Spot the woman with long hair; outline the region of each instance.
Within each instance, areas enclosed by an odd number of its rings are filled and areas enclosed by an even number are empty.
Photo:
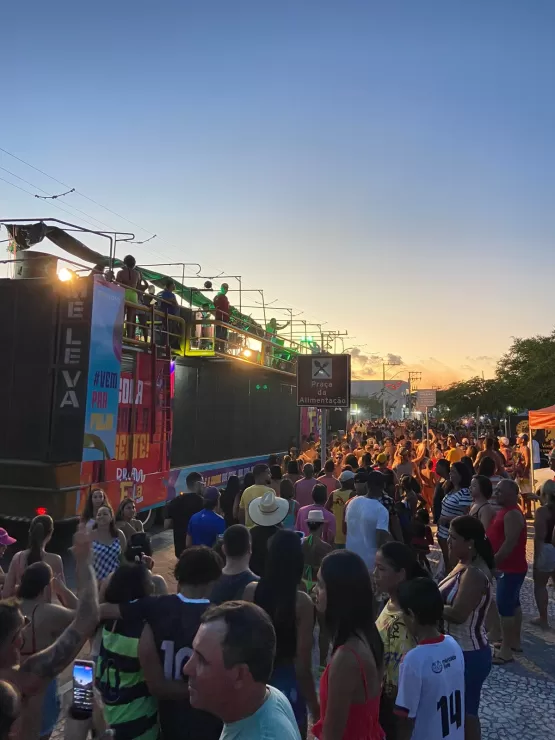
[[[494,553],[481,522],[476,517],[465,515],[451,519],[449,530],[449,547],[452,561],[457,563],[452,571],[439,585],[444,604],[444,618],[446,631],[458,642],[463,652],[465,663],[465,740],[480,740],[481,734],[479,711],[481,688],[491,669],[492,655],[486,632],[486,617],[492,597],[492,572],[494,568]]]
[[[291,460],[287,467],[287,471],[283,477],[285,479],[289,479],[294,485],[299,479],[300,481],[303,477],[300,471],[300,467],[299,460]]]
[[[108,502],[106,494],[101,488],[91,488],[87,497],[83,511],[81,515],[81,521],[86,524],[87,530],[92,530],[96,522],[96,515],[100,507]]]
[[[144,530],[142,522],[136,518],[136,509],[134,501],[127,497],[120,502],[115,516],[117,528],[122,531],[128,541],[134,534],[145,531]]]
[[[115,732],[115,739],[136,737],[138,732],[143,740],[156,740],[159,736],[157,699],[151,696],[148,690],[138,656],[139,642],[144,624],[139,620],[109,620],[103,623],[100,648],[96,668],[96,685],[104,702],[104,713],[107,723]],[[112,604],[123,604],[152,595],[154,590],[151,575],[147,567],[142,563],[127,563],[118,567],[111,577],[104,596],[106,602]],[[120,676],[125,676],[126,687],[121,687]]]
[[[69,590],[65,589],[67,603],[71,603],[71,609],[50,602],[51,585],[53,577],[52,569],[46,562],[37,561],[25,568],[18,588],[17,595],[20,601],[20,609],[27,622],[23,635],[23,644],[21,650],[22,662],[32,655],[51,646],[74,619],[77,600]],[[49,738],[57,722],[60,706],[58,696],[56,679],[54,679],[40,696],[31,698],[33,711],[24,712],[24,721],[33,723],[38,728],[26,726],[22,732],[21,737],[35,737],[37,729],[42,740]]]
[[[313,728],[314,735],[321,740],[383,740],[383,731],[379,723],[380,699],[383,673],[384,647],[375,623],[374,596],[369,572],[363,560],[355,553],[345,550],[340,550],[327,555],[322,562],[318,575],[317,596],[317,609],[325,615],[325,621],[332,640],[332,657],[320,681],[321,719]]]
[[[229,527],[237,523],[237,521],[234,516],[234,508],[237,498],[237,507],[238,509],[241,493],[240,478],[236,475],[232,475],[228,478],[225,490],[221,491],[220,501],[220,505],[227,527]]]
[[[470,491],[473,501],[469,514],[479,520],[483,526],[486,531],[496,515],[496,511],[490,501],[493,493],[493,488],[491,480],[487,476],[481,475],[475,475],[472,479],[470,486]]]
[[[379,549],[376,555],[374,579],[378,593],[387,593],[389,599],[375,623],[384,645],[384,672],[382,696],[380,710],[380,722],[388,740],[395,739],[397,735],[396,719],[393,711],[397,695],[399,679],[399,666],[405,654],[416,645],[416,641],[406,626],[403,613],[398,600],[398,589],[400,584],[418,577],[425,577],[429,574],[418,561],[414,550],[406,544],[399,542],[388,542]]]
[[[548,599],[547,586],[550,576],[555,583],[555,480],[546,480],[540,488],[540,498],[541,506],[536,509],[534,525],[534,556],[533,565],[534,595],[539,614],[538,618],[531,622],[544,629],[549,629],[548,612]]]
[[[277,496],[279,496],[280,484],[283,476],[282,473],[281,466],[276,464],[270,466],[270,472],[271,478],[270,487],[273,489]]]
[[[445,496],[442,501],[441,515],[438,522],[437,538],[442,553],[446,574],[450,571],[450,562],[448,545],[449,529],[450,523],[455,517],[464,515],[468,513],[473,502],[469,489],[472,478],[472,474],[467,466],[461,462],[454,462],[450,467],[449,477],[452,486],[450,491]]]
[[[97,580],[100,583],[118,568],[122,556],[126,548],[126,536],[116,527],[114,514],[110,505],[106,502],[97,511],[95,524],[92,531],[93,540],[92,544],[93,556],[93,566]]]
[[[289,502],[289,509],[287,515],[281,525],[283,529],[294,530],[297,514],[300,507],[299,504],[294,497],[295,493],[294,485],[291,480],[287,478],[283,478],[280,482],[280,486],[278,495]]]
[[[303,575],[304,561],[301,540],[294,531],[280,530],[270,539],[265,571],[260,581],[249,584],[246,588],[243,597],[246,601],[252,601],[264,609],[272,620],[276,633],[276,654],[273,673],[269,683],[284,693],[290,702],[302,736],[307,737],[307,705],[314,722],[319,718],[319,706],[311,669],[314,620],[314,607],[310,597],[299,589]]]
[[[52,584],[56,591],[60,590],[58,597],[65,604],[63,592],[58,587],[58,583],[65,584],[65,580],[63,564],[61,557],[54,553],[46,552],[46,547],[50,541],[54,532],[54,521],[49,515],[39,515],[32,520],[29,530],[28,548],[15,554],[10,564],[2,592],[2,598],[8,598],[15,595],[24,572],[28,566],[40,561],[44,562],[50,567],[54,577]],[[49,586],[48,592],[51,599],[52,590]]]

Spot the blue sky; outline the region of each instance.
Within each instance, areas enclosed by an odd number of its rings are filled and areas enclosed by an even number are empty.
[[[491,370],[493,360],[507,348],[513,336],[548,332],[552,329],[553,236],[555,232],[555,4],[549,0],[440,0],[336,1],[204,0],[196,2],[148,2],[44,3],[20,1],[3,9],[1,146],[163,237],[135,250],[140,262],[189,261],[244,277],[244,286],[264,288],[267,299],[294,306],[336,328],[348,329],[369,361],[360,360],[358,370],[375,371],[372,355],[398,354],[411,365],[432,369],[434,381]],[[10,217],[65,215],[0,181],[0,212]],[[54,183],[0,152],[0,165],[52,194],[62,190]],[[130,225],[75,194],[56,202],[66,208],[78,207],[118,229]],[[34,192],[28,185],[0,170],[1,176]]]

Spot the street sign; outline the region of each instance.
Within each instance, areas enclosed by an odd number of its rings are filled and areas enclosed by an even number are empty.
[[[299,355],[297,359],[297,406],[332,408],[344,408],[350,406],[351,368],[351,359],[350,354],[330,355]]]
[[[426,408],[433,408],[436,404],[436,389],[429,389],[427,390],[418,390],[416,394],[416,408],[419,410],[423,410]]]

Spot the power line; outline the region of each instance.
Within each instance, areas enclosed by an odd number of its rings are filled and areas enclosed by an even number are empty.
[[[40,169],[21,158],[13,154],[0,146],[0,151],[22,163],[66,188],[71,188],[71,186]],[[116,216],[148,233],[152,233],[152,231],[143,227],[135,222],[114,211],[93,199],[76,189],[74,189],[75,193],[86,199]]]
[[[6,168],[0,166],[0,169],[28,185],[41,192],[46,194],[48,197],[52,197],[43,189],[37,186],[33,183],[12,172]],[[101,225],[111,229],[109,225],[72,205],[68,204],[69,207]],[[62,208],[53,202],[53,205],[74,218],[75,214]],[[18,188],[35,197],[40,197],[35,194],[25,190],[22,188]],[[86,222],[88,223],[96,229],[97,227],[89,221]],[[4,180],[15,187],[19,187],[14,184]]]
[[[34,198],[35,194],[20,186],[0,176],[0,180],[1,180],[11,186],[18,189]],[[65,209],[55,203],[51,204],[59,210],[75,219],[76,214]],[[86,223],[94,229],[98,229],[98,226],[85,219],[83,219]]]
[[[71,188],[71,186],[28,162],[2,147],[0,147],[0,151],[20,162],[60,185],[66,188],[73,190],[76,195],[78,195],[132,225],[149,234],[153,233],[151,229],[147,229],[95,200],[75,188]],[[109,225],[75,206],[71,205],[71,207],[88,217],[108,228],[112,231],[117,231]],[[173,259],[155,250],[151,251],[156,255],[164,259]],[[180,249],[167,241],[167,245],[179,253]],[[155,238],[161,239],[155,234],[145,241],[150,241]],[[21,180],[18,175],[13,175]],[[43,192],[47,192],[39,188],[37,188]],[[32,183],[27,183],[34,187]]]

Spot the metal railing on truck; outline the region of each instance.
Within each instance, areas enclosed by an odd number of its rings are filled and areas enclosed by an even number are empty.
[[[200,357],[231,357],[240,361],[266,368],[290,376],[296,376],[297,355],[308,352],[306,348],[297,343],[266,331],[255,333],[244,330],[233,324],[207,318],[200,318],[187,323],[187,329],[185,345],[185,355]]]

